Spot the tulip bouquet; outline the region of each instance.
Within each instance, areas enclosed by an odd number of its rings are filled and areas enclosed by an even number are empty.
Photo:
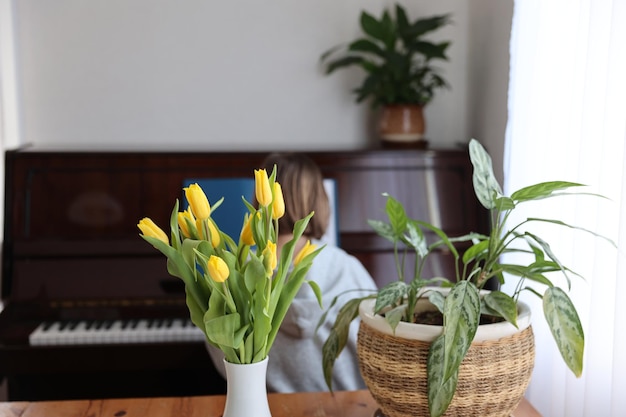
[[[294,256],[295,244],[302,235],[314,213],[296,222],[292,239],[283,246],[279,260],[277,255],[278,219],[283,216],[285,208],[281,186],[276,180],[276,166],[269,177],[265,169],[255,170],[255,194],[258,208],[241,197],[248,210],[242,221],[242,228],[237,242],[221,230],[211,217],[211,212],[219,207],[223,198],[211,206],[204,192],[197,183],[183,189],[190,207],[180,213],[178,199],[170,217],[170,237],[149,218],[142,219],[138,224],[142,238],[166,255],[168,272],[185,283],[186,301],[192,322],[205,333],[208,342],[223,351],[228,362],[239,364],[261,362],[268,354],[289,306],[302,285],[306,282],[311,286],[321,306],[321,291],[315,282],[304,279],[315,257],[322,250],[309,242]]]

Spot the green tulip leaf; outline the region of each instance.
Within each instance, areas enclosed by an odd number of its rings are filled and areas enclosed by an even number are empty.
[[[213,343],[230,347],[236,349],[238,349],[242,341],[241,332],[237,338],[235,335],[242,330],[241,327],[241,319],[238,313],[234,313],[205,319],[204,324],[207,337]]]

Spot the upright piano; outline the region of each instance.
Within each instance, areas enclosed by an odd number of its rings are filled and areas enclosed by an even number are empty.
[[[2,298],[4,307],[0,315],[0,376],[6,382],[9,400],[41,400],[204,395],[225,393],[225,383],[215,370],[205,350],[202,332],[190,325],[181,282],[167,273],[164,257],[139,237],[137,221],[147,216],[167,230],[175,199],[182,199],[182,184],[188,178],[250,178],[267,153],[263,152],[129,152],[50,151],[26,148],[5,152],[5,171],[4,237],[2,251]],[[381,287],[395,278],[392,247],[368,228],[367,219],[384,219],[385,191],[404,203],[410,216],[438,224],[450,235],[487,230],[487,214],[474,198],[471,179],[472,170],[466,149],[404,150],[385,149],[306,152],[319,164],[325,177],[336,180],[336,214],[340,246],[360,260]],[[451,270],[450,254],[442,252],[428,265],[429,273],[444,274]]]

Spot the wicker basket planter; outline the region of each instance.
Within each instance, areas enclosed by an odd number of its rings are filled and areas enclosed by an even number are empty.
[[[528,385],[534,364],[534,339],[530,322],[530,309],[521,302],[517,328],[506,322],[480,326],[470,349],[460,368],[456,394],[444,416],[454,416],[509,417],[521,400]],[[441,327],[400,322],[394,334],[383,317],[373,314],[374,300],[365,300],[360,307],[361,322],[358,337],[357,348],[361,373],[371,393],[387,417],[428,416],[427,360],[430,343],[441,333]]]

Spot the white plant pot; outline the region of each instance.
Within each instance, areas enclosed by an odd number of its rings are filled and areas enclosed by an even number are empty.
[[[373,313],[376,299],[367,299],[362,302],[359,307],[359,313],[362,320],[378,331],[385,334],[417,341],[432,342],[442,333],[443,328],[440,326],[400,322],[395,330],[395,334],[383,316]],[[497,323],[479,326],[474,338],[474,342],[482,342],[490,340],[495,340],[518,333],[530,326],[531,322],[531,312],[529,306],[522,302],[518,302],[518,328],[505,321]],[[416,312],[436,309],[427,299],[420,299],[416,308]]]

